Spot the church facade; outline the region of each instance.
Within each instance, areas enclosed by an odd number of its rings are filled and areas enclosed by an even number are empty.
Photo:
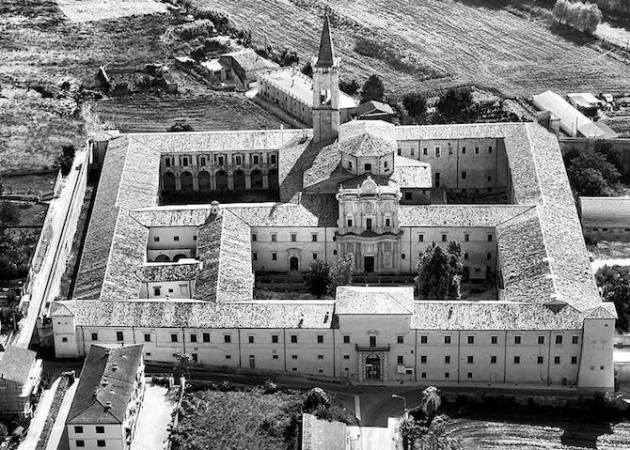
[[[338,78],[340,63],[335,54],[329,24],[326,19],[313,74],[313,129],[123,135],[109,143],[72,300],[54,303],[52,321],[56,356],[83,357],[91,344],[117,345],[143,343],[146,361],[173,361],[175,353],[189,353],[197,364],[348,379],[356,383],[384,384],[461,383],[520,386],[575,386],[586,389],[609,390],[613,388],[612,342],[616,315],[614,306],[600,300],[556,139],[536,123],[518,123],[423,126],[397,126],[379,121],[340,123]],[[462,300],[417,299],[412,286],[347,286],[338,288],[334,300],[256,299],[255,274],[306,272],[314,259],[330,262],[352,254],[355,272],[373,277],[411,275],[422,252],[433,242],[444,246],[453,241],[461,245],[466,280],[496,280],[496,295]],[[161,194],[171,191],[216,193],[216,191],[275,191],[276,202],[161,206]],[[486,204],[471,204],[461,200],[471,197],[488,200]]]

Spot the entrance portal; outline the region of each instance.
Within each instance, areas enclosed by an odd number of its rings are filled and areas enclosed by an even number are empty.
[[[381,377],[380,372],[380,365],[381,365],[379,356],[374,355],[369,355],[366,359],[365,363],[366,379],[369,380],[380,380]]]
[[[290,270],[291,272],[295,272],[299,271],[299,259],[296,257],[294,256],[290,258]]]
[[[368,256],[364,257],[364,271],[367,273],[373,273],[374,271],[374,257],[372,256]]]

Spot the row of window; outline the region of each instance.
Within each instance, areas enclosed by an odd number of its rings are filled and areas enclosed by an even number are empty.
[[[420,364],[428,364],[428,356],[424,355],[420,355]],[[397,359],[397,365],[404,365],[404,356],[398,354]],[[521,356],[513,356],[513,364],[520,364],[521,360]],[[561,356],[554,356],[553,362],[557,365],[561,363]],[[474,356],[468,356],[466,360],[467,364],[474,364]],[[444,364],[451,364],[451,356],[447,355],[448,356],[444,356]],[[497,356],[492,355],[494,356],[490,356],[490,364],[497,364]],[[544,356],[537,356],[537,364],[544,364]],[[571,356],[571,364],[577,364],[577,356]]]
[[[82,448],[86,446],[84,440],[76,440],[75,443],[76,447],[78,447]],[[102,447],[102,448],[106,447],[106,441],[104,440],[97,440],[96,442],[96,446],[98,447]]]
[[[371,172],[372,170],[372,164],[370,163],[364,163],[364,171],[367,172]],[[384,161],[384,172],[388,172],[390,169],[388,166],[388,161]],[[353,167],[352,161],[348,161],[347,164],[347,168],[352,171]]]
[[[189,155],[179,155],[179,165],[184,167],[193,166],[193,156]],[[224,165],[229,158],[224,155],[219,155],[215,154],[213,157],[214,164],[219,166]],[[244,157],[241,155],[231,155],[231,163],[237,165],[242,165],[244,161]],[[206,166],[208,161],[207,155],[197,155],[197,164],[200,166]],[[251,163],[256,166],[262,162],[262,155],[251,155]],[[170,167],[174,165],[174,157],[168,156],[164,158],[164,163],[165,167]],[[273,154],[269,156],[269,164],[276,164],[277,159],[277,155]]]
[[[620,228],[612,228],[610,231],[615,232],[622,232],[622,229]],[[609,232],[609,228],[601,228],[601,231],[605,232]],[[593,230],[592,231],[596,232],[600,231],[600,229],[596,227],[595,227],[591,229]],[[630,228],[625,228],[624,227],[623,232],[630,232]]]
[[[311,232],[311,241],[314,242],[318,242],[318,234],[317,232],[313,232],[312,234]],[[271,233],[271,242],[276,242],[278,241],[278,237],[277,233],[273,232],[275,233]],[[297,233],[290,233],[290,238],[291,242],[297,242]],[[252,233],[251,238],[252,242],[256,242],[258,241],[258,237],[257,233]]]
[[[440,237],[442,242],[446,242],[449,240],[448,233],[442,233]],[[488,233],[486,238],[487,242],[493,242],[493,235],[492,233]],[[425,242],[425,235],[423,234],[418,234],[418,241],[421,242]],[[465,233],[464,236],[464,242],[469,242],[470,240],[470,233]]]
[[[175,242],[179,242],[180,240],[180,236],[175,235],[174,237],[173,235],[173,241]],[[154,236],[153,239],[154,242],[160,242],[160,237],[158,236]],[[196,241],[197,239],[197,235],[193,235],[193,241]]]
[[[273,262],[278,260],[278,255],[275,251],[271,253],[272,258]],[[253,251],[252,256],[252,260],[254,261],[258,261],[258,253]],[[312,259],[314,260],[318,259],[318,253],[312,253]],[[337,255],[337,250],[333,250],[333,255]]]
[[[419,340],[420,344],[429,344],[429,335],[421,335]],[[124,341],[124,331],[116,331],[116,341]],[[210,333],[201,333],[203,343],[210,343]],[[555,344],[559,345],[563,344],[563,335],[555,335]],[[325,335],[316,335],[316,342],[322,345],[325,341]],[[445,335],[443,338],[443,344],[452,344],[452,337],[449,335]],[[148,333],[143,333],[144,342],[152,342],[152,334]],[[376,348],[376,336],[369,336],[369,345]],[[197,334],[189,334],[190,342],[195,343],[199,342]],[[475,336],[467,336],[466,344],[475,345]],[[176,333],[171,333],[171,342],[178,342],[180,334]],[[275,344],[279,343],[279,335],[275,334],[271,336],[271,343]],[[522,344],[522,336],[516,335],[514,338],[514,344],[518,345]],[[498,336],[495,335],[490,337],[490,343],[495,345],[498,344]],[[405,336],[399,335],[396,340],[397,344],[404,344],[405,340]],[[298,343],[298,335],[292,334],[290,337],[290,343]],[[537,343],[541,345],[545,343],[545,336],[541,335],[537,337]],[[571,336],[571,344],[579,344],[579,336]],[[231,343],[231,334],[224,334],[224,343]],[[92,331],[91,336],[91,341],[98,341],[98,333]],[[343,339],[344,344],[350,344],[350,336],[344,334]],[[248,335],[248,343],[255,344],[255,336]]]
[[[442,153],[440,146],[435,146],[435,157],[441,157]],[[427,147],[423,147],[422,152],[422,156],[429,156],[429,150]],[[453,156],[454,152],[454,148],[449,145],[448,148],[448,154]],[[481,150],[479,146],[476,146],[474,150],[474,154],[480,154]],[[488,145],[487,151],[488,155],[493,153],[493,147]],[[467,148],[468,147],[464,146],[460,149],[462,154],[467,154]],[[411,148],[410,153],[411,156],[415,156],[415,149]],[[398,155],[401,156],[402,154],[402,149],[398,148]]]
[[[76,434],[80,434],[84,433],[84,426],[80,426],[76,425],[78,426],[74,426],[74,431]],[[103,434],[105,433],[105,429],[104,426],[95,426],[95,430],[97,434]]]

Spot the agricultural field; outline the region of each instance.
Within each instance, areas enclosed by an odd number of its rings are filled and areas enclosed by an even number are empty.
[[[52,167],[62,145],[74,144],[77,148],[85,144],[85,123],[82,106],[93,102],[92,91],[97,88],[95,76],[99,66],[132,70],[150,63],[170,64],[173,56],[189,53],[191,45],[177,37],[173,30],[184,22],[184,16],[169,12],[89,21],[71,20],[53,0],[3,0],[0,4],[0,79],[0,172]],[[175,119],[190,118],[195,129],[231,129],[243,126],[254,128],[278,128],[281,122],[244,98],[237,98],[229,94],[213,94],[200,82],[177,76],[181,94],[162,96],[150,93],[101,101],[104,106],[91,109],[102,112],[105,121],[111,121],[125,131],[165,131]],[[123,5],[129,14],[135,13],[142,1],[107,0],[111,10]],[[84,9],[92,3],[63,0],[63,6]]]
[[[330,8],[336,45],[342,60],[342,77],[363,80],[372,73],[381,74],[388,89],[395,94],[416,90],[431,92],[451,85],[469,83],[496,88],[510,96],[529,96],[548,89],[564,93],[569,91],[614,92],[630,90],[629,70],[626,59],[615,51],[609,52],[600,47],[596,40],[552,31],[548,19],[530,15],[521,11],[502,9],[489,0],[399,0],[394,4],[387,0],[270,0],[263,2],[255,0],[193,0],[195,5],[213,8],[229,14],[238,28],[251,29],[254,41],[261,42],[266,38],[277,47],[288,46],[297,49],[303,61],[312,56],[318,42],[322,15],[326,7]],[[383,47],[378,56],[370,59],[355,52],[356,42],[367,39],[369,44]],[[392,64],[391,55],[410,64]]]
[[[606,422],[582,421],[578,422],[562,421],[532,421],[524,422],[496,419],[484,420],[462,419],[453,419],[446,422],[445,434],[452,438],[457,439],[464,449],[472,449],[497,450],[502,449],[525,449],[529,450],[540,449],[575,450],[587,448],[596,448],[602,450],[626,450],[630,441],[630,423],[625,422],[611,425]]]

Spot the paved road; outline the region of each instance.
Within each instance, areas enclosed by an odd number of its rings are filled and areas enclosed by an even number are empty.
[[[35,414],[29,425],[27,436],[21,443],[18,448],[18,450],[32,450],[36,448],[38,442],[44,426],[56,392],[61,378],[57,378],[52,384],[49,389],[43,391],[36,409]]]
[[[66,422],[79,381],[76,377],[74,384],[68,388],[63,399],[47,443],[46,450],[60,450],[68,448],[66,438],[65,442],[61,442],[65,428]]]

